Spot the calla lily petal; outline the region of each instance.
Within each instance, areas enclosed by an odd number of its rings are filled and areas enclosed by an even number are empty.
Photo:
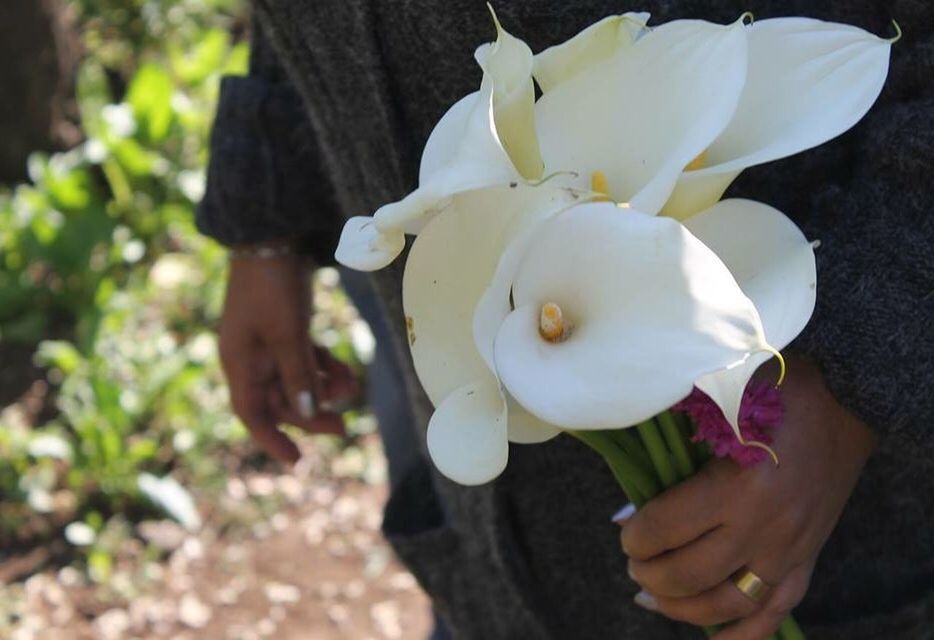
[[[512,398],[507,398],[509,414],[508,421],[508,440],[513,443],[522,444],[535,444],[547,441],[561,434],[562,429],[544,422],[527,411]]]
[[[771,354],[763,353],[757,353],[752,355],[744,362],[733,367],[703,375],[696,380],[695,386],[709,396],[720,408],[739,440],[744,441],[738,423],[744,392],[752,376],[759,367],[771,358]]]
[[[690,171],[682,173],[669,199],[665,204],[661,212],[662,215],[685,221],[693,215],[711,206],[719,200],[727,189],[742,171],[738,170],[724,172]]]
[[[391,263],[403,250],[405,243],[404,234],[400,231],[382,233],[377,229],[373,218],[368,216],[357,216],[349,219],[345,224],[335,254],[335,259],[345,266],[362,271],[373,271],[381,269]]]
[[[642,12],[610,16],[588,27],[566,42],[546,49],[535,56],[533,74],[543,92],[547,92],[593,65],[614,55],[620,50],[629,47],[643,32],[650,17],[649,13]]]
[[[418,233],[433,216],[447,206],[450,197],[456,193],[478,189],[497,184],[506,184],[521,178],[497,136],[493,123],[492,82],[485,82],[482,90],[463,99],[453,107],[463,111],[470,107],[469,117],[463,119],[464,113],[456,113],[442,119],[438,126],[459,127],[459,130],[437,132],[437,140],[447,142],[455,138],[459,143],[456,149],[432,149],[427,168],[429,179],[400,201],[383,205],[374,215],[378,230],[387,233],[402,230],[408,233]],[[449,159],[446,164],[439,164],[446,155]]]
[[[506,32],[493,12],[497,33],[497,40],[491,45],[478,49],[476,57],[485,74],[485,78],[493,84],[493,108],[496,131],[503,146],[516,168],[523,177],[530,180],[540,178],[544,169],[535,128],[534,109],[535,98],[534,85],[532,80],[533,56],[528,44]]]
[[[816,268],[813,247],[796,225],[780,211],[758,202],[741,199],[729,199],[685,221],[685,226],[723,261],[745,293],[757,307],[767,342],[778,350],[788,345],[806,325],[812,315],[816,300]],[[708,374],[698,379],[697,386],[719,405],[738,434],[738,415],[743,393],[748,382],[758,367],[771,356],[762,353],[752,355],[743,365]]]
[[[888,72],[891,42],[852,26],[796,17],[761,20],[749,28],[749,56],[748,77],[734,118],[704,154],[704,168],[685,172],[663,213],[682,219],[711,205],[718,200],[733,178],[746,168],[788,156],[824,143],[851,128],[864,116],[880,94]]]
[[[492,372],[496,371],[493,349],[496,335],[502,322],[511,311],[511,290],[520,262],[542,222],[575,204],[582,197],[569,188],[552,188],[548,191],[541,190],[537,193],[539,197],[523,210],[523,215],[514,217],[504,237],[510,239],[503,246],[494,272],[486,289],[476,304],[473,319],[473,332],[476,348]]]
[[[455,195],[444,215],[435,217],[417,237],[407,259],[403,280],[403,307],[410,323],[410,345],[416,372],[429,398],[436,406],[455,389],[471,381],[492,374],[473,338],[474,310],[493,276],[501,255],[514,236],[530,224],[568,206],[574,196],[565,189],[549,183],[534,186],[518,182],[513,186],[492,187]]]
[[[722,260],[746,295],[756,306],[769,344],[778,349],[784,348],[800,333],[812,315],[816,300],[816,268],[813,246],[791,219],[773,207],[755,201],[743,199],[727,199],[686,221],[683,225]]]
[[[512,290],[516,308],[504,321],[494,344],[495,363],[502,383],[519,404],[542,421],[572,429],[606,429],[632,425],[661,412],[689,393],[697,377],[744,360],[749,354],[767,349],[757,312],[718,257],[677,222],[604,203],[579,205],[545,222],[523,258]],[[540,310],[547,301],[559,304],[572,327],[567,339],[556,343],[546,342],[538,332]]]
[[[428,185],[434,176],[448,167],[456,164],[461,148],[464,144],[465,132],[469,130],[472,118],[478,116],[478,104],[482,99],[481,92],[477,91],[467,95],[451,106],[434,127],[427,141],[421,157],[419,172],[419,185]],[[500,162],[503,160],[502,155],[494,150],[491,155]],[[478,125],[483,126],[483,118],[480,117]]]
[[[400,229],[417,234],[428,220],[446,206],[449,198],[454,194],[541,176],[543,166],[539,152],[534,119],[534,90],[531,77],[532,54],[527,45],[504,30],[497,21],[497,42],[479,47],[475,56],[484,73],[479,91],[464,98],[453,106],[438,123],[429,138],[421,163],[419,187],[402,200],[385,205],[374,214],[378,228],[384,232]]]
[[[453,481],[465,485],[478,485],[492,480],[504,470],[508,459],[507,422],[507,409],[505,399],[491,374],[482,379],[472,382],[455,390],[439,405],[429,422],[427,433],[427,447],[432,460],[441,473]]]
[[[736,107],[746,76],[746,33],[741,21],[729,26],[689,20],[669,22],[645,34],[635,44],[598,63],[545,93],[536,105],[537,125],[547,172],[578,171],[585,187],[596,170],[606,174],[610,196],[618,202],[630,202],[635,209],[652,214],[657,213],[669,196],[684,167],[714,141],[729,122]]]

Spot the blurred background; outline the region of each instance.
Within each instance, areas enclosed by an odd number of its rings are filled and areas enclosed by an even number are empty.
[[[387,476],[372,414],[350,413],[348,437],[302,437],[304,459],[293,472],[279,468],[251,447],[244,428],[229,412],[213,331],[222,304],[226,252],[195,232],[192,209],[204,191],[208,139],[221,75],[246,73],[248,20],[244,0],[4,0],[0,5],[0,322],[0,638],[167,638],[248,639],[255,638],[419,638],[427,634],[429,610],[413,579],[396,562],[378,534]],[[314,334],[318,342],[362,371],[374,352],[373,337],[340,288],[336,270],[317,273]]]

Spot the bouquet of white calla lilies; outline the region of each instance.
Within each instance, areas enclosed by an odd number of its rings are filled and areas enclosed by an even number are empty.
[[[565,430],[599,430],[631,426],[667,409],[697,386],[720,406],[741,440],[737,419],[743,392],[755,369],[801,332],[815,307],[816,277],[812,245],[782,212],[749,200],[717,201],[742,169],[816,146],[852,127],[873,104],[886,78],[891,42],[853,27],[803,18],[779,18],[749,24],[745,15],[729,26],[685,19],[649,28],[647,13],[607,17],[566,42],[535,55],[496,21],[497,40],[476,50],[483,77],[479,90],[454,104],[433,130],[422,156],[418,190],[366,217],[351,218],[342,235],[336,259],[362,271],[382,268],[403,252],[405,233],[418,234],[406,266],[402,293],[416,372],[436,410],[429,426],[428,449],[441,472],[464,485],[487,482],[504,470],[509,442],[541,442]],[[533,76],[544,93],[536,103]]]
[[[744,439],[739,422],[747,386],[757,368],[791,342],[809,321],[817,298],[814,246],[785,214],[757,201],[720,198],[742,170],[819,145],[851,128],[869,109],[884,85],[892,42],[853,27],[803,18],[780,18],[753,23],[747,14],[728,26],[687,19],[648,28],[648,14],[632,13],[603,19],[566,42],[535,55],[496,21],[497,41],[480,47],[475,56],[484,73],[480,88],[452,106],[432,131],[422,156],[418,188],[403,199],[347,222],[335,257],[345,265],[362,270],[382,269],[404,251],[406,234],[417,235],[407,259],[402,294],[415,370],[435,409],[427,433],[429,454],[441,473],[469,486],[493,480],[507,465],[509,442],[538,443],[567,431],[600,453],[633,503],[639,506],[663,489],[692,475],[709,454],[686,418],[668,411],[697,388],[723,412],[723,434],[733,433],[740,444],[768,449],[767,443]],[[787,640],[803,637],[790,617],[778,637]],[[543,93],[536,102],[535,81]]]

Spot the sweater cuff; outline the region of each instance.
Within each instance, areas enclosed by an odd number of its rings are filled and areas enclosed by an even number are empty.
[[[271,83],[259,77],[226,77],[222,83],[218,109],[211,138],[211,159],[207,174],[207,189],[196,215],[197,228],[203,233],[226,245],[288,239],[305,249],[320,263],[331,264],[339,232],[332,188],[321,166],[316,140],[306,119],[301,101],[288,84]]]

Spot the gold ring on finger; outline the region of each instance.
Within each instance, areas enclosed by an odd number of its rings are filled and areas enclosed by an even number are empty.
[[[731,581],[742,594],[757,604],[761,604],[767,596],[771,588],[770,585],[754,572],[749,569],[744,567],[738,571],[731,577]]]

